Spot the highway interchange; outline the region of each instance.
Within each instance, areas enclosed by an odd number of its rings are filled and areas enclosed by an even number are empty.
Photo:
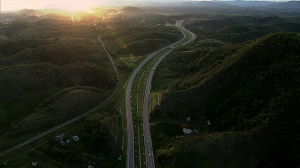
[[[196,35],[193,33],[187,30],[182,26],[183,20],[181,20],[176,22],[175,26],[181,31],[183,35],[182,39],[176,42],[153,53],[143,60],[139,65],[134,71],[128,81],[126,90],[125,101],[126,110],[127,130],[127,154],[126,167],[128,168],[141,167],[154,168],[155,166],[152,144],[148,113],[148,109],[151,86],[152,79],[155,71],[160,62],[175,48],[180,45],[184,45],[196,39]]]

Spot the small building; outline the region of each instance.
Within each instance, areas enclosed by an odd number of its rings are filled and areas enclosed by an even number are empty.
[[[189,122],[191,121],[191,117],[187,117],[186,121]]]
[[[76,135],[71,138],[76,142],[80,140],[78,136]]]
[[[191,134],[193,131],[190,129],[183,128],[184,135],[185,134]]]
[[[31,163],[33,167],[37,167],[38,163],[37,161],[32,161],[32,163]]]
[[[63,140],[65,136],[64,134],[59,134],[61,135],[58,135],[54,137],[53,138],[54,141],[58,142],[63,141]]]
[[[211,120],[207,120],[207,125],[211,125]]]
[[[60,141],[60,143],[62,146],[66,146],[66,143],[64,141]]]

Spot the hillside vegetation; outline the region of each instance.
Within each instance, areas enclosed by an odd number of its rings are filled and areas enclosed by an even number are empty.
[[[162,62],[161,71],[159,67],[157,74],[158,76],[154,82],[153,87],[156,90],[182,90],[199,85],[212,76],[221,69],[230,65],[232,61],[230,59],[235,57],[228,56],[247,42],[247,41],[252,40],[270,33],[283,31],[292,32],[299,32],[300,30],[299,22],[293,18],[267,17],[241,16],[217,16],[219,15],[209,18],[205,18],[191,19],[185,22],[187,27],[197,34],[197,40],[192,46],[186,46],[176,49],[166,60]],[[274,25],[277,24],[281,24],[282,28],[280,29],[275,29],[274,26],[265,26],[268,25]],[[253,36],[251,35],[250,31],[261,32]],[[260,27],[265,27],[267,31],[262,31]],[[288,23],[290,24],[285,26],[281,22]],[[292,25],[298,25],[291,30]],[[249,38],[244,37],[249,33],[250,34]]]
[[[0,148],[1,150],[20,141],[26,136],[34,134],[40,131],[48,129],[70,118],[87,111],[96,106],[108,96],[116,84],[116,77],[109,59],[95,36],[93,27],[79,23],[73,23],[68,21],[48,20],[42,20],[37,22],[17,22],[2,26],[1,31],[7,39],[0,41],[0,138]]]
[[[230,36],[232,30],[219,23],[220,27],[213,30],[224,32],[217,35],[206,33],[199,33],[198,41],[189,46],[178,48],[166,59],[158,69],[153,85],[153,89],[161,93],[156,95],[162,95],[161,100],[154,109],[150,119],[153,123],[151,129],[158,167],[182,167],[188,164],[203,167],[298,167],[299,163],[299,132],[300,125],[298,111],[300,85],[300,52],[300,33],[275,33],[260,37],[264,34],[251,37],[249,41],[242,35],[250,31],[251,26],[238,26],[233,29],[237,32],[232,35],[237,37],[238,41],[232,38],[223,38],[227,35]],[[197,131],[190,135],[181,137],[183,128],[189,128]],[[203,28],[193,29],[203,32],[205,24],[199,24]],[[191,121],[187,123],[187,117],[191,117]],[[209,119],[211,125],[206,124]],[[241,36],[238,32],[244,32]],[[221,39],[220,35],[225,35]]]
[[[105,31],[105,35],[101,38],[109,45],[110,51],[118,51],[113,54],[117,55],[121,55],[140,56],[151,53],[180,39],[181,33],[175,28],[174,23],[175,25],[175,20],[170,20],[169,25],[165,25],[165,21],[161,21],[156,18],[152,18],[148,16],[147,19],[142,17],[134,18],[137,20],[131,20],[125,23],[120,23],[116,25],[111,24],[107,26],[111,28]],[[127,26],[128,22],[132,24]],[[152,24],[156,22],[158,24]]]
[[[300,25],[299,21],[295,18],[296,19],[290,18],[283,18],[276,16],[269,16],[265,17],[257,16],[230,16],[218,15],[210,18],[206,18],[192,19],[186,23],[187,27],[198,35],[202,39],[213,39],[220,40],[225,42],[236,43],[246,42],[246,41],[255,39],[261,37],[270,33],[281,31],[298,32],[300,29]]]
[[[198,121],[198,119],[204,123],[208,119],[213,121],[216,120],[214,125],[221,130],[232,130],[230,129],[242,130],[260,125],[278,115],[279,111],[286,111],[284,110],[279,110],[282,106],[283,101],[298,89],[299,77],[299,71],[298,67],[299,63],[299,49],[295,46],[299,46],[299,34],[293,34],[277,33],[254,41],[246,45],[236,46],[232,48],[223,48],[207,53],[208,60],[201,59],[202,66],[197,75],[193,75],[180,83],[174,86],[175,89],[185,89],[198,83],[203,84],[190,90],[179,92],[171,92],[166,94],[161,107],[163,109],[168,108],[167,113],[175,118],[179,119],[191,115],[194,120]],[[202,114],[206,114],[206,118],[198,117]],[[200,73],[202,78],[196,78]],[[177,87],[182,85],[186,87]],[[286,68],[287,64],[289,68]]]

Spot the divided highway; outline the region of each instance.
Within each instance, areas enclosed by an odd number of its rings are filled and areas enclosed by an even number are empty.
[[[127,154],[126,167],[128,168],[141,167],[154,168],[155,166],[153,153],[151,136],[148,113],[148,109],[151,86],[152,79],[155,71],[160,62],[175,48],[180,45],[184,45],[196,39],[196,35],[193,33],[187,30],[182,26],[183,20],[181,20],[176,22],[175,26],[181,31],[183,35],[182,39],[176,42],[153,53],[143,60],[140,64],[134,71],[128,81],[126,90],[125,101],[126,110],[127,130]]]
[[[127,130],[127,155],[126,166],[127,168],[142,167],[153,168],[155,167],[154,160],[150,128],[148,114],[148,109],[152,78],[156,68],[161,61],[175,48],[180,45],[184,45],[196,39],[196,35],[182,27],[183,20],[176,22],[175,26],[182,32],[183,38],[176,42],[153,53],[143,60],[140,64],[134,71],[128,81],[126,90],[125,101],[126,110]],[[114,70],[117,76],[118,82],[114,90],[109,97],[106,98],[100,105],[86,113],[85,113],[67,121],[33,137],[4,151],[0,151],[0,157],[4,155],[36,140],[57,130],[74,122],[85,116],[89,113],[94,111],[113,97],[120,86],[120,78],[112,58],[107,51],[101,41],[99,35],[98,39],[107,54],[108,55]]]

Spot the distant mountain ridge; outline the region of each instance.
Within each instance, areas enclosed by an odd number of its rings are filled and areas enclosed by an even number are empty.
[[[227,1],[226,3],[237,6],[244,7],[260,7],[278,4],[279,3],[281,4],[283,2],[278,2],[264,1]]]
[[[128,12],[138,12],[142,11],[142,9],[137,7],[128,6],[128,7],[123,8],[119,11]]]
[[[39,16],[44,14],[44,13],[37,10],[31,9],[23,9],[19,11],[16,13],[22,15],[35,16]]]
[[[144,10],[140,8],[136,7],[128,6],[126,7],[121,9],[118,11],[124,14],[131,15],[132,15],[144,13]]]
[[[278,3],[274,4],[267,7],[273,8],[280,9],[300,9],[300,1],[288,1],[290,2]]]
[[[222,1],[216,0],[218,1],[195,1],[183,2],[179,4],[184,5],[196,7],[263,7],[279,9],[300,9],[300,1],[290,1],[284,2],[258,1],[244,1],[240,0],[234,1]]]

